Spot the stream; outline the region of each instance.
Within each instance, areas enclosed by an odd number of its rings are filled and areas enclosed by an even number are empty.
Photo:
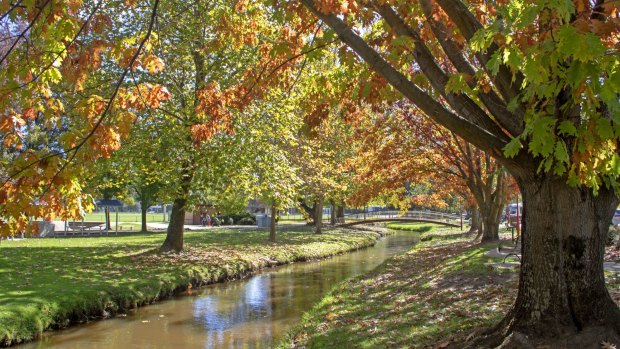
[[[280,340],[290,328],[299,322],[303,312],[310,310],[334,285],[348,278],[372,270],[390,257],[410,249],[419,240],[414,233],[396,232],[381,239],[372,247],[323,260],[292,264],[265,270],[245,279],[206,286],[158,303],[137,309],[125,315],[46,333],[37,341],[18,346],[19,349],[44,348],[244,348],[269,348]]]

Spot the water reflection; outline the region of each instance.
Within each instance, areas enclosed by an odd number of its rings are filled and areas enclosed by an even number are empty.
[[[41,341],[21,346],[25,348],[188,348],[267,348],[279,340],[288,329],[299,321],[302,313],[308,310],[335,284],[345,279],[373,269],[389,257],[408,249],[415,241],[416,235],[401,233],[381,240],[375,247],[321,261],[294,264],[270,270],[247,279],[209,286],[195,292],[189,297],[180,297],[140,309],[126,317],[96,322],[45,336]]]

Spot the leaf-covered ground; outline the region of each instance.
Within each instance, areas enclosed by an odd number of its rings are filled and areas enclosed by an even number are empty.
[[[158,255],[155,251],[165,238],[165,234],[155,234],[112,237],[41,239],[0,242],[0,344],[7,344],[29,340],[46,329],[66,326],[72,323],[103,317],[167,297],[188,287],[235,278],[266,266],[324,257],[371,245],[378,239],[378,233],[332,230],[320,235],[312,234],[308,228],[295,228],[296,231],[278,232],[278,243],[267,243],[268,233],[263,231],[235,231],[228,229],[212,229],[207,232],[185,232],[186,251],[180,254]]]
[[[423,237],[424,241],[405,254],[392,258],[372,272],[345,282],[335,287],[325,298],[303,317],[302,322],[280,343],[279,348],[444,348],[456,343],[466,341],[474,329],[491,326],[502,318],[515,298],[518,276],[516,272],[496,270],[484,264],[498,260],[484,256],[486,252],[497,245],[480,246],[471,244],[471,236],[465,236],[449,231],[435,230]],[[607,277],[609,288],[616,302],[620,303],[620,278],[616,275]]]

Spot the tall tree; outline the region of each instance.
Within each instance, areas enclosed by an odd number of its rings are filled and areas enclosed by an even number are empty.
[[[2,33],[0,56],[0,138],[3,148],[0,172],[0,208],[2,215],[0,222],[0,235],[8,235],[28,229],[28,222],[31,217],[62,218],[81,218],[85,210],[92,208],[91,201],[83,191],[84,179],[89,177],[95,160],[109,157],[127,135],[136,113],[148,107],[156,107],[169,96],[166,90],[156,85],[126,84],[125,79],[131,70],[157,71],[163,68],[151,53],[151,36],[158,5],[158,0],[149,2],[150,7],[139,7],[129,3],[125,6],[119,6],[119,2],[89,1],[84,2],[62,1],[2,2],[0,6]],[[45,132],[48,136],[32,143],[33,137]]]
[[[523,333],[539,340],[571,337],[571,344],[580,345],[608,338],[620,339],[620,311],[605,288],[602,258],[605,238],[613,211],[618,204],[618,117],[620,109],[618,95],[618,3],[613,1],[511,2],[464,2],[460,0],[382,1],[328,0],[299,0],[297,10],[302,19],[320,18],[358,57],[343,49],[343,60],[363,59],[388,85],[383,90],[396,89],[432,119],[480,149],[491,153],[514,177],[524,198],[522,260],[518,295],[513,308],[496,329],[497,344],[515,339],[514,333]]]

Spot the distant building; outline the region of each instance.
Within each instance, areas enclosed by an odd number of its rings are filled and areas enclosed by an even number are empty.
[[[256,199],[250,199],[247,206],[246,207],[246,211],[253,214],[259,213],[262,214],[269,212],[270,209],[269,206]]]

